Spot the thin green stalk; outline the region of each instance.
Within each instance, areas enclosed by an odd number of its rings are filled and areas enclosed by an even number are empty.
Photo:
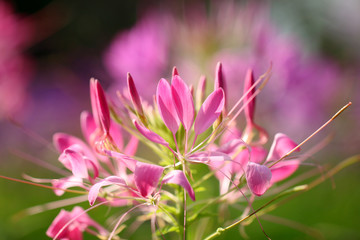
[[[205,240],[210,240],[215,238],[219,236],[224,232],[238,225],[248,219],[254,215],[267,207],[272,203],[277,200],[289,194],[291,194],[286,200],[292,199],[300,194],[313,188],[321,183],[326,180],[330,178],[343,169],[353,164],[360,162],[360,155],[356,155],[346,159],[327,172],[325,175],[318,178],[311,182],[310,184],[306,185],[297,186],[281,193],[271,200],[245,217],[228,226],[224,228],[218,228],[215,232],[208,236]],[[284,202],[282,202],[272,205],[271,205],[271,210],[267,209],[263,211],[258,215],[261,215],[274,209],[278,206]]]
[[[178,222],[176,220],[173,215],[171,215],[163,206],[162,208],[162,204],[158,204],[157,207],[167,215],[173,223],[174,225],[179,226]]]

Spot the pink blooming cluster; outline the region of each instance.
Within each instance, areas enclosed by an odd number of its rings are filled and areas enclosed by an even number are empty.
[[[0,79],[0,119],[17,113],[23,106],[27,97],[26,86],[27,88],[31,70],[31,65],[28,59],[24,56],[23,52],[30,39],[31,31],[31,24],[14,13],[10,5],[4,1],[0,1]]]
[[[228,78],[227,85],[227,93],[229,102],[235,103],[242,88],[238,83],[238,76],[244,76],[249,65],[257,73],[265,72],[271,61],[273,65],[272,76],[272,83],[264,95],[269,99],[261,104],[261,116],[278,124],[282,124],[287,132],[297,133],[299,125],[311,125],[324,118],[320,110],[332,105],[331,99],[338,94],[339,81],[340,75],[338,66],[329,59],[325,59],[313,53],[308,53],[298,37],[282,33],[270,20],[270,11],[268,7],[255,4],[238,4],[234,2],[210,1],[210,7],[195,6],[196,12],[190,7],[184,9],[183,18],[178,17],[169,10],[165,13],[155,11],[145,16],[131,29],[118,34],[114,39],[105,54],[104,61],[109,72],[114,78],[116,87],[126,85],[123,77],[129,70],[136,79],[141,79],[138,84],[143,97],[150,100],[157,84],[156,80],[165,74],[168,68],[175,65],[182,70],[182,74],[188,83],[194,84],[202,73],[211,74],[217,62],[221,61],[225,65],[224,72]],[[288,118],[293,119],[290,123]]]
[[[268,139],[268,133],[254,121],[255,111],[255,98],[260,91],[260,87],[269,79],[269,71],[255,81],[252,69],[248,70],[244,83],[244,94],[232,108],[228,108],[226,93],[224,89],[225,79],[221,63],[217,63],[215,84],[211,93],[206,97],[205,92],[207,79],[202,77],[197,88],[187,85],[174,67],[170,82],[163,78],[158,82],[153,107],[139,96],[135,82],[130,74],[127,75],[128,92],[118,92],[118,99],[111,99],[105,93],[98,80],[90,79],[90,90],[92,113],[84,112],[80,116],[81,127],[85,140],[63,133],[54,134],[54,144],[59,153],[59,160],[68,171],[58,170],[63,177],[50,180],[56,195],[63,195],[67,190],[85,194],[91,207],[86,210],[76,206],[72,212],[62,210],[48,229],[47,235],[55,239],[82,239],[84,231],[103,239],[113,239],[118,232],[120,225],[128,214],[136,209],[151,219],[154,233],[160,234],[165,225],[173,225],[173,231],[185,234],[187,219],[191,218],[192,211],[187,209],[187,194],[194,203],[197,189],[193,185],[201,183],[201,179],[196,180],[194,168],[201,163],[209,166],[209,170],[219,181],[220,193],[225,200],[236,201],[253,196],[261,196],[274,184],[287,178],[295,172],[303,159],[299,158],[289,160],[285,159],[291,152],[299,150],[299,146],[287,136],[281,133],[276,134],[268,154],[264,147]],[[90,218],[87,212],[101,205],[116,207],[134,206],[119,218],[112,230],[107,230]],[[139,140],[151,149],[157,156],[155,160],[150,157],[145,159],[136,154]],[[246,126],[243,132],[238,128],[235,121],[242,112],[245,116]],[[174,206],[179,207],[182,211],[171,210]],[[254,197],[249,200],[250,206]],[[74,187],[82,189],[75,191]]]

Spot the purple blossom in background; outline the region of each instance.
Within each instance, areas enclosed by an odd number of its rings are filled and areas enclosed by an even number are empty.
[[[143,79],[137,82],[138,87],[141,95],[147,99],[151,99],[155,90],[156,84],[168,63],[169,53],[169,47],[171,40],[167,32],[167,26],[169,18],[161,14],[152,13],[146,16],[137,23],[132,29],[122,32],[116,36],[116,40],[111,44],[104,57],[105,66],[116,82],[114,88],[117,90],[126,86],[126,75],[129,71],[135,79]]]
[[[330,60],[307,52],[300,39],[295,36],[285,35],[270,22],[270,8],[258,5],[240,6],[234,3],[221,3],[213,1],[208,14],[204,8],[196,8],[196,14],[190,9],[185,9],[185,17],[181,19],[160,13],[148,15],[142,19],[130,30],[119,34],[114,40],[105,55],[105,64],[116,81],[115,86],[125,85],[126,70],[131,72],[143,97],[150,101],[157,82],[168,67],[175,65],[182,70],[182,75],[189,83],[196,84],[202,72],[211,77],[215,65],[219,60],[226,66],[223,70],[227,83],[229,103],[234,101],[242,90],[242,81],[248,68],[253,68],[256,78],[272,65],[272,79],[267,85],[263,94],[268,100],[259,107],[260,115],[265,119],[276,122],[277,126],[285,126],[284,132],[291,133],[297,132],[299,125],[309,124],[315,128],[326,116],[322,115],[325,109],[329,109],[340,85],[339,79],[340,75],[338,66]]]
[[[30,22],[14,13],[11,6],[4,1],[0,1],[0,80],[0,119],[9,116],[11,116],[17,113],[25,107],[25,102],[27,99],[27,88],[32,68],[30,60],[22,53],[29,43],[32,32],[32,27]]]

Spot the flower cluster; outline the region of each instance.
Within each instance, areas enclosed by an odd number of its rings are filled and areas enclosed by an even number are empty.
[[[300,146],[283,133],[276,134],[269,151],[265,150],[268,137],[267,131],[255,122],[255,99],[270,77],[270,70],[255,81],[252,69],[247,72],[244,82],[244,92],[235,105],[229,109],[226,98],[225,79],[221,63],[217,64],[213,91],[207,97],[205,91],[207,81],[205,77],[201,77],[196,90],[193,86],[188,86],[180,76],[177,69],[173,69],[171,81],[162,78],[158,83],[153,106],[139,96],[135,83],[131,75],[127,75],[128,89],[118,93],[118,99],[110,99],[105,93],[98,80],[90,79],[90,90],[92,113],[85,111],[80,116],[81,127],[85,140],[63,133],[56,133],[53,138],[55,146],[59,153],[59,160],[68,171],[58,171],[63,177],[50,180],[56,195],[62,195],[68,191],[86,195],[90,206],[86,211],[77,206],[70,212],[62,210],[48,229],[47,235],[55,239],[83,239],[83,231],[94,235],[101,239],[116,239],[127,216],[136,210],[152,222],[153,238],[170,234],[179,234],[185,238],[187,226],[196,222],[206,208],[213,204],[228,204],[245,201],[244,215],[253,209],[251,204],[257,197],[267,193],[271,195],[280,191],[276,191],[276,184],[286,179],[295,172],[305,157],[286,158],[292,153],[300,150]],[[123,209],[132,206],[108,229],[93,221],[87,212],[102,205]],[[210,199],[198,199],[197,195],[204,191],[203,183],[213,176],[219,182],[219,193]],[[149,148],[147,152],[153,151],[155,158],[148,154],[145,158],[136,152],[139,146]],[[241,131],[237,119],[242,112],[245,117],[245,128]],[[202,165],[207,165],[207,174],[199,176],[197,168]],[[275,185],[271,193],[267,190]]]

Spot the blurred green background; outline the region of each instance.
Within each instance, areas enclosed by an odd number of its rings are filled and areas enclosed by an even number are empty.
[[[23,173],[36,177],[52,178],[49,172],[18,156],[20,152],[58,165],[57,154],[47,147],[51,142],[52,134],[56,132],[67,132],[80,137],[79,116],[83,109],[90,109],[88,90],[88,79],[94,76],[101,79],[105,87],[110,85],[111,79],[104,69],[102,58],[103,51],[118,32],[132,27],[147,8],[159,8],[173,5],[162,1],[87,1],[53,0],[21,1],[10,1],[16,13],[30,19],[35,25],[35,36],[32,43],[24,53],[34,61],[35,70],[27,90],[31,96],[32,105],[25,111],[27,116],[21,116],[19,120],[27,130],[23,130],[5,119],[1,120],[0,133],[1,146],[0,151],[0,174],[21,179]],[[346,72],[349,65],[356,68],[360,59],[360,21],[355,9],[360,6],[358,1],[325,0],[317,1],[281,1],[267,2],[271,9],[271,16],[276,25],[285,32],[297,35],[308,49],[337,60]],[[332,179],[288,202],[269,214],[300,223],[320,232],[324,239],[360,239],[359,202],[360,165],[356,164],[340,172]],[[53,210],[19,219],[18,214],[24,209],[58,199],[51,190],[0,179],[0,240],[47,239],[45,232],[59,210]],[[359,112],[356,99],[351,99],[353,106],[327,128],[326,133],[308,144],[312,144],[331,132],[335,133],[334,140],[319,153],[312,157],[319,163],[329,163],[333,165],[359,152]],[[314,239],[314,237],[298,230],[260,218],[266,233],[273,239]],[[245,229],[251,239],[266,239],[255,221]],[[145,223],[133,236],[125,236],[126,239],[142,239],[150,233],[149,223]],[[104,208],[93,211],[89,214],[105,221],[108,211]],[[238,228],[218,239],[233,239],[238,235]],[[194,3],[190,1],[179,1],[176,5],[181,12],[181,6]],[[43,138],[44,142],[37,141],[35,133]],[[217,186],[214,179],[208,186]],[[358,76],[354,86],[358,88]],[[94,239],[90,236],[86,235],[85,239]],[[303,171],[310,168],[305,165]],[[86,201],[82,206],[87,207]],[[339,100],[342,104],[347,102]]]

